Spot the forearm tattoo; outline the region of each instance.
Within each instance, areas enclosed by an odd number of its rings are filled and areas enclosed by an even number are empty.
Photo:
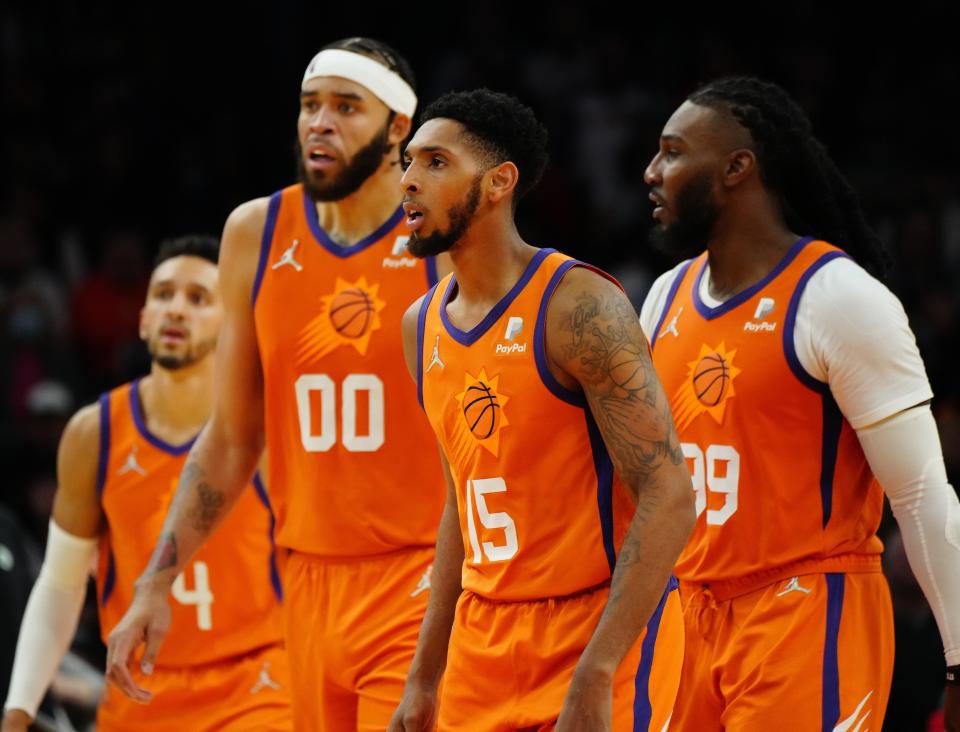
[[[579,294],[568,322],[570,340],[561,352],[582,383],[590,406],[621,479],[638,500],[638,518],[651,516],[656,510],[656,496],[644,496],[643,487],[664,460],[679,466],[684,460],[673,424],[669,405],[655,373],[649,350],[634,310],[622,296],[599,296],[584,291]]]
[[[223,492],[215,490],[205,479],[205,475],[202,469],[194,463],[188,463],[181,476],[181,484],[192,486],[191,506],[188,513],[192,528],[204,534],[209,534],[218,518],[226,500]]]
[[[178,562],[178,557],[176,540],[175,535],[171,532],[164,532],[160,536],[150,563],[151,570],[148,574],[153,574],[176,566]]]

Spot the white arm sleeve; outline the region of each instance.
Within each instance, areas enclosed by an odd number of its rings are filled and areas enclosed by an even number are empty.
[[[87,578],[97,549],[97,540],[78,537],[65,532],[51,520],[44,561],[37,580],[31,592],[21,624],[5,709],[21,709],[34,718],[38,707],[75,633],[85,593]]]
[[[935,421],[929,407],[925,405],[904,411],[883,423],[858,430],[859,440],[872,470],[884,489],[900,528],[909,564],[931,607],[943,640],[947,665],[960,665],[960,502],[948,481]]]
[[[800,300],[794,334],[797,356],[804,369],[816,380],[827,383],[843,415],[853,428],[858,430],[928,400],[933,396],[915,338],[902,305],[891,291],[849,258],[839,258],[831,261],[812,275]]]

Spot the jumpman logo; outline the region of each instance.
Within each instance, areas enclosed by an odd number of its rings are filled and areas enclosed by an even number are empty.
[[[250,690],[250,694],[255,694],[264,689],[265,688],[271,688],[277,690],[281,689],[280,685],[270,677],[269,673],[270,661],[265,661],[259,673],[258,679]]]
[[[415,597],[419,594],[431,588],[431,583],[432,565],[430,565],[424,573],[414,591],[411,593],[410,597]]]
[[[119,477],[130,472],[135,472],[142,476],[147,475],[146,471],[137,461],[136,455],[138,447],[136,443],[131,449],[123,466],[116,472]]]
[[[290,265],[298,272],[303,271],[303,266],[294,259],[294,253],[299,244],[299,240],[295,239],[290,247],[286,249],[280,259],[272,265],[271,269],[276,270],[285,265]]]
[[[791,592],[796,591],[806,594],[811,594],[811,589],[803,587],[799,583],[799,577],[793,577],[788,582],[786,587],[775,596],[779,597],[783,596]]]
[[[678,338],[679,334],[677,330],[677,321],[683,311],[683,307],[681,306],[668,325],[663,329],[659,335],[661,338],[669,332]]]
[[[444,364],[440,358],[439,353],[439,335],[437,335],[434,347],[431,361],[426,370],[427,373],[432,369],[434,365],[439,365],[442,371],[445,367]]]

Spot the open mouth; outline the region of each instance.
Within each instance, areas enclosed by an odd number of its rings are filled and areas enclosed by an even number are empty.
[[[403,206],[406,216],[405,223],[409,231],[414,231],[420,228],[423,222],[424,212],[414,204],[408,202],[404,202]]]
[[[336,157],[329,149],[319,147],[308,150],[307,159],[308,167],[319,169],[328,167],[336,162]]]

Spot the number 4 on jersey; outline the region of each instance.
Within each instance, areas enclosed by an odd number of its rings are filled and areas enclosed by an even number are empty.
[[[187,589],[184,577],[185,571],[180,573],[176,578],[172,586],[172,593],[177,602],[186,606],[195,605],[197,610],[197,625],[200,630],[212,630],[212,605],[214,597],[210,588],[208,567],[205,562],[197,561],[193,563],[194,585],[192,590]]]

